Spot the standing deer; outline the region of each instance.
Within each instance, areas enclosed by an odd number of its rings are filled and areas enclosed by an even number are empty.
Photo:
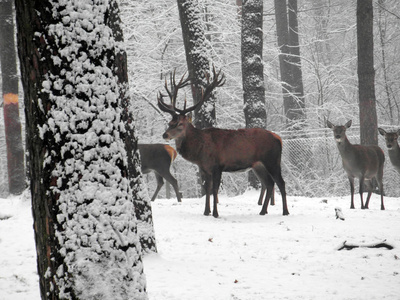
[[[383,129],[382,128],[378,128],[379,133],[384,136],[387,148],[388,148],[388,152],[390,160],[393,165],[398,173],[400,173],[400,148],[398,144],[397,140],[400,134],[400,129],[396,132],[387,132]]]
[[[359,178],[359,191],[361,199],[361,209],[368,209],[369,203],[373,188],[372,183],[372,179],[376,179],[380,191],[381,199],[381,210],[385,210],[383,198],[383,185],[382,181],[383,177],[383,170],[385,158],[384,153],[381,148],[375,145],[371,145],[367,146],[355,144],[351,144],[347,138],[346,133],[346,129],[350,127],[352,123],[351,119],[343,126],[336,126],[327,120],[327,126],[333,131],[334,137],[342,159],[343,167],[346,172],[350,182],[351,194],[351,204],[350,208],[354,210],[354,178]],[[364,181],[368,187],[368,194],[365,206],[363,200],[363,191]]]
[[[146,174],[153,171],[156,177],[157,183],[157,187],[150,201],[154,201],[157,195],[164,183],[163,178],[169,182],[173,186],[178,202],[181,202],[181,194],[178,187],[177,180],[171,175],[170,170],[170,166],[176,157],[177,153],[171,146],[163,144],[138,144],[138,149],[140,153],[141,161],[141,165],[142,173]]]
[[[220,70],[217,74],[213,67],[213,79],[210,83],[209,74],[206,74],[207,85],[202,91],[202,96],[200,101],[191,107],[186,108],[186,101],[183,109],[177,109],[176,104],[178,90],[189,84],[189,78],[184,79],[184,74],[178,84],[175,80],[175,73],[170,75],[170,90],[166,80],[165,88],[171,101],[171,105],[166,104],[163,100],[164,95],[158,94],[158,105],[161,110],[170,114],[172,118],[166,131],[162,137],[167,140],[175,139],[177,151],[187,160],[198,165],[205,178],[206,197],[204,215],[210,215],[210,194],[213,193],[213,216],[218,217],[217,205],[218,201],[218,191],[220,184],[222,172],[233,172],[252,168],[267,190],[267,194],[263,205],[260,214],[265,216],[275,181],[282,195],[283,215],[288,215],[285,187],[285,183],[281,175],[281,162],[282,142],[279,136],[267,130],[256,128],[233,130],[212,128],[198,129],[191,124],[188,114],[203,104],[215,88],[221,86],[225,83],[224,77]]]

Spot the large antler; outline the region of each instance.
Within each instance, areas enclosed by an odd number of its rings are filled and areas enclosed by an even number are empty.
[[[184,108],[183,110],[176,108],[176,101],[178,90],[188,85],[189,83],[189,77],[184,79],[186,72],[182,77],[178,84],[176,84],[175,77],[175,71],[170,76],[170,83],[171,89],[168,89],[167,79],[165,82],[165,88],[171,101],[171,105],[166,104],[163,100],[164,95],[159,92],[158,101],[158,105],[161,110],[175,116],[176,112],[177,113],[184,115],[194,110],[198,107],[202,105],[210,96],[213,90],[217,87],[219,87],[225,84],[225,76],[221,73],[221,69],[217,74],[215,67],[213,65],[213,79],[211,83],[209,73],[205,73],[207,84],[205,88],[202,88],[202,97],[199,102],[192,106],[186,109],[186,99],[185,102]]]
[[[174,115],[177,113],[181,113],[181,109],[180,111],[176,106],[176,100],[179,89],[183,88],[189,84],[189,75],[185,80],[186,71],[184,74],[181,78],[177,85],[176,82],[175,78],[176,72],[176,68],[173,73],[170,74],[170,90],[168,87],[167,79],[165,79],[165,84],[164,86],[171,101],[171,105],[166,104],[163,100],[164,95],[160,92],[157,98],[158,100],[158,104],[159,108],[163,111],[172,114],[170,115]]]

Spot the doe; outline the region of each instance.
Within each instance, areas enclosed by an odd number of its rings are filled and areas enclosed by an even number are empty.
[[[398,173],[400,173],[400,148],[397,141],[400,134],[400,129],[396,132],[387,132],[383,129],[382,128],[378,128],[379,133],[384,136],[386,145],[388,150],[389,158],[392,164]]]
[[[169,182],[173,186],[178,202],[181,202],[181,194],[178,187],[177,180],[171,175],[170,171],[170,167],[171,163],[176,159],[177,153],[174,148],[168,145],[162,144],[138,144],[138,149],[140,154],[141,160],[141,165],[142,173],[146,174],[153,171],[156,177],[157,182],[157,186],[155,191],[150,201],[154,201],[164,183],[163,178]]]
[[[342,159],[343,167],[346,172],[350,182],[351,194],[351,204],[350,208],[354,210],[354,178],[359,178],[359,191],[361,199],[361,209],[368,209],[369,203],[373,188],[372,179],[376,178],[381,196],[381,210],[385,210],[383,198],[383,185],[382,181],[383,177],[383,170],[385,158],[384,153],[381,148],[375,145],[371,145],[367,146],[355,144],[351,144],[347,138],[346,133],[346,129],[350,127],[352,123],[351,119],[343,126],[336,126],[327,120],[327,126],[333,130],[334,137]],[[365,182],[368,187],[368,194],[365,206],[363,200],[363,187]]]
[[[177,109],[176,104],[178,90],[189,84],[189,78],[183,78],[176,84],[175,75],[170,77],[170,89],[165,81],[165,88],[171,101],[171,106],[163,101],[164,96],[160,93],[158,97],[158,105],[161,110],[170,114],[172,118],[166,131],[162,136],[167,140],[175,139],[177,152],[187,160],[198,165],[205,178],[206,201],[204,215],[210,215],[210,194],[213,193],[213,216],[218,217],[217,205],[218,201],[218,190],[220,185],[222,172],[231,172],[252,169],[268,191],[260,215],[266,215],[269,200],[272,194],[275,181],[282,195],[283,215],[288,215],[285,187],[285,183],[281,175],[281,165],[282,143],[280,136],[264,129],[255,128],[232,130],[213,128],[201,129],[195,128],[191,123],[188,114],[192,111],[201,106],[215,88],[223,85],[225,81],[223,76],[213,68],[213,79],[210,83],[210,74],[206,74],[207,85],[202,91],[202,96],[200,101],[191,107],[186,108],[186,100],[184,109]]]

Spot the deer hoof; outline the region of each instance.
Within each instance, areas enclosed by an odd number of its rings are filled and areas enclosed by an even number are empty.
[[[289,215],[289,212],[288,211],[284,211],[283,214],[284,216]]]
[[[268,213],[263,211],[262,211],[258,214],[262,215],[266,215]]]

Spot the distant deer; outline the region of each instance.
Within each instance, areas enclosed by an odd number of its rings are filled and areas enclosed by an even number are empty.
[[[385,140],[390,160],[393,165],[398,173],[400,173],[400,148],[398,144],[397,140],[400,134],[400,129],[396,132],[387,132],[383,129],[382,128],[378,128],[379,133],[385,137]]]
[[[383,182],[382,184],[384,162],[385,160],[384,153],[381,148],[375,145],[371,145],[367,146],[355,144],[351,144],[347,138],[346,133],[346,129],[350,127],[352,123],[351,119],[343,126],[336,126],[327,120],[327,126],[333,130],[334,137],[342,159],[343,167],[346,172],[350,182],[351,194],[351,204],[350,208],[354,210],[354,178],[359,178],[359,191],[361,199],[361,209],[368,209],[369,203],[373,188],[372,183],[372,179],[376,178],[381,196],[381,210],[385,210],[383,198]],[[365,206],[363,200],[363,188],[365,182],[368,187],[368,194]]]
[[[217,205],[218,201],[218,191],[220,184],[222,172],[233,172],[252,168],[267,190],[267,194],[263,205],[260,214],[265,216],[275,181],[280,190],[282,197],[283,215],[288,215],[285,187],[285,183],[281,175],[281,162],[282,142],[279,136],[269,131],[258,128],[232,130],[212,128],[202,129],[195,128],[191,123],[188,116],[190,112],[201,106],[208,98],[213,90],[225,83],[224,76],[213,68],[213,79],[210,83],[210,74],[206,74],[207,85],[202,91],[202,96],[200,101],[191,107],[186,108],[186,101],[183,109],[177,109],[176,102],[178,91],[189,84],[189,78],[184,79],[184,74],[177,84],[175,78],[175,73],[170,75],[170,89],[165,81],[165,88],[171,101],[171,106],[163,101],[164,94],[158,93],[158,105],[161,110],[170,114],[172,118],[166,131],[162,137],[167,140],[175,139],[177,151],[187,160],[198,165],[201,171],[205,176],[205,183],[206,197],[204,215],[210,215],[210,194],[213,193],[213,216],[218,217]]]
[[[169,182],[173,186],[178,202],[181,202],[181,194],[178,187],[177,180],[171,175],[170,170],[170,166],[176,157],[177,153],[174,148],[168,145],[162,144],[138,144],[138,148],[140,153],[141,161],[141,165],[142,173],[146,174],[153,171],[156,177],[157,183],[157,187],[150,201],[154,201],[164,183],[163,178]]]

